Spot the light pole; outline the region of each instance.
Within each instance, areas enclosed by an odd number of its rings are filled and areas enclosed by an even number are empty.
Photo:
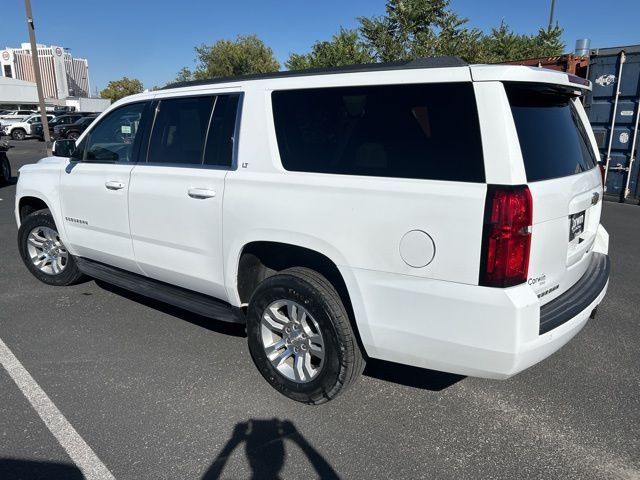
[[[553,27],[553,23],[555,7],[555,0],[551,0],[551,5],[548,30],[550,32]]]
[[[25,5],[27,21],[27,25],[31,48],[31,55],[36,83],[44,137],[48,156],[52,156],[51,141],[49,133],[48,121],[44,99],[39,61],[35,33],[35,28],[30,0],[25,0]]]

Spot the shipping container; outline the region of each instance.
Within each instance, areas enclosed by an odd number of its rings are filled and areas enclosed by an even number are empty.
[[[607,166],[606,196],[619,201],[640,200],[640,189],[638,185],[639,165],[637,161],[639,108],[640,100],[640,45],[598,49],[591,49],[588,77],[594,88],[587,95],[584,102],[599,148],[603,164]]]
[[[571,54],[567,54],[555,57],[547,57],[504,62],[510,64],[534,66],[559,70],[589,79],[592,83],[592,91],[588,93],[584,99],[584,104],[598,144],[602,164],[607,166],[606,196],[609,200],[628,201],[640,201],[640,164],[637,160],[637,151],[640,141],[638,137],[638,127],[640,96],[640,45],[633,46],[593,49],[589,49],[589,57]]]

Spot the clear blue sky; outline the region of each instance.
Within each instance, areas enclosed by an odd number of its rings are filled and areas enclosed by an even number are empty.
[[[88,58],[92,90],[104,88],[109,80],[126,76],[138,78],[148,87],[164,84],[173,78],[181,67],[194,65],[194,46],[224,38],[231,39],[240,34],[255,33],[273,49],[277,59],[282,63],[291,52],[303,53],[317,40],[328,39],[341,25],[348,28],[355,26],[357,17],[383,14],[385,0],[234,0],[230,1],[198,0],[141,0],[77,1],[32,0],[38,43],[53,44],[69,48],[74,56]],[[593,47],[607,47],[640,43],[640,0],[614,0],[606,2],[593,0],[556,0],[556,18],[565,30],[563,38],[568,51],[572,51],[577,38],[590,37]],[[534,33],[539,27],[548,25],[550,0],[452,0],[452,9],[470,19],[469,25],[487,30],[504,20],[518,33]],[[28,41],[23,0],[2,0],[0,47],[16,47]]]

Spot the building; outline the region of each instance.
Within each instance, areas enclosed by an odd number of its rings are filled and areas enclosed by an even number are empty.
[[[90,97],[90,86],[88,64],[87,59],[75,58],[61,47],[38,44],[37,48],[45,98],[62,100],[68,97]],[[30,43],[23,43],[20,48],[5,48],[0,54],[1,76],[31,82],[35,81]]]
[[[31,82],[10,78],[0,77],[0,109],[34,109],[38,102],[38,97],[36,84]]]

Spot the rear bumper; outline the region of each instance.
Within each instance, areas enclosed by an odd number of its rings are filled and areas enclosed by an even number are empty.
[[[540,309],[540,335],[544,334],[569,321],[589,307],[607,286],[610,270],[610,260],[608,255],[594,252],[589,266],[584,274],[577,283],[561,296],[544,305]]]
[[[583,279],[571,289],[546,306],[541,307],[538,299],[531,287],[525,284],[505,289],[450,283],[414,277],[353,269],[348,272],[358,284],[359,295],[354,307],[361,338],[368,355],[372,357],[415,366],[465,375],[501,379],[507,378],[541,361],[562,347],[584,327],[592,312],[604,298],[608,286],[609,260],[606,254],[592,252],[592,265]],[[541,319],[548,328],[541,334]]]

